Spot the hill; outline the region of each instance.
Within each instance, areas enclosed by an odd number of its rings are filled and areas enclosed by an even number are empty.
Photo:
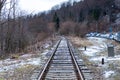
[[[62,35],[71,35],[84,37],[85,34],[91,32],[109,32],[112,27],[112,31],[118,31],[120,30],[119,26],[120,22],[120,1],[118,0],[82,0],[78,2],[70,0],[70,1],[55,6],[50,10],[46,12],[41,12],[37,14],[24,15],[25,12],[23,11],[19,11],[19,9],[15,6],[17,6],[16,2],[12,1],[8,4],[11,4],[10,9],[6,9],[5,2],[3,2],[7,0],[2,0],[0,12],[0,52],[3,53],[14,53],[24,51],[24,49],[28,46],[32,45],[38,42],[43,40],[49,36],[51,37],[53,34],[57,32],[61,34]]]

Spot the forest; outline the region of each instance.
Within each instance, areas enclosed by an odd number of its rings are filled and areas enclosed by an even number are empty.
[[[93,32],[109,32],[109,27],[114,23],[116,18],[115,14],[119,13],[120,11],[119,0],[82,0],[78,2],[74,1],[74,2],[69,1],[55,6],[50,10],[45,12],[41,12],[37,14],[26,14],[26,12],[25,11],[21,11],[17,5],[17,0],[9,0],[9,2],[6,0],[0,0],[0,55],[12,53],[17,53],[23,51],[28,46],[36,43],[45,39],[46,38],[51,36],[57,33],[60,35],[84,37],[86,33]],[[114,25],[113,24],[114,30],[114,31],[119,31],[120,29],[118,28],[116,29],[116,27],[120,25]]]

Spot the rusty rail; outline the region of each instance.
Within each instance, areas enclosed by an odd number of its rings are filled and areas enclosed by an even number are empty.
[[[60,39],[58,43],[57,44],[57,45],[49,59],[45,65],[45,66],[40,74],[40,77],[39,75],[37,79],[40,80],[44,80],[47,72],[49,69],[51,62],[52,58],[54,57],[55,53],[56,52],[59,45],[61,41]]]
[[[68,48],[70,52],[71,57],[75,68],[77,70],[75,70],[78,80],[85,80],[84,76],[80,68],[79,67],[79,66],[76,60],[73,52],[70,46],[70,44],[67,39]]]

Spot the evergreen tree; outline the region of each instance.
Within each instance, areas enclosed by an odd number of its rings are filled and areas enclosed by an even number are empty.
[[[100,8],[97,8],[93,9],[93,17],[97,22],[100,16]]]
[[[53,17],[53,21],[55,24],[55,29],[57,33],[60,27],[59,21],[60,23],[60,21],[58,16],[56,12],[55,13]]]
[[[82,9],[79,13],[79,17],[78,22],[82,22],[84,19],[83,11]]]

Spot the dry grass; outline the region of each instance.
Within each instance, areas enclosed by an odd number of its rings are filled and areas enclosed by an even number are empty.
[[[93,43],[89,42],[90,41],[84,38],[78,37],[69,37],[69,38],[73,44],[77,46],[78,47],[91,46],[92,44]]]
[[[82,54],[80,50],[79,53],[81,53],[82,58],[85,62],[84,61],[85,64],[93,73],[95,80],[102,80],[103,78],[103,76],[101,76],[101,72],[102,73],[100,69],[96,67],[99,66],[93,62],[91,62],[88,60],[89,56],[83,55]],[[73,44],[77,47],[78,47],[90,46],[95,45],[87,39],[78,37],[69,37],[69,38]],[[103,55],[105,51],[100,53],[103,53],[100,55]],[[95,44],[97,44],[96,42]],[[93,66],[93,64],[94,64],[94,65]]]
[[[114,76],[114,80],[120,80],[120,74],[116,74],[118,75]]]
[[[84,60],[86,65],[94,74],[94,76],[95,80],[120,80],[120,76],[119,78],[120,74],[120,63],[119,65],[120,61],[116,60],[118,61],[112,61],[104,63],[108,65],[108,67],[103,67],[103,68],[98,66],[98,64],[94,62],[92,62],[88,60],[89,56],[87,56],[81,53],[81,51],[78,52],[82,54],[79,55],[82,55],[82,59]],[[101,47],[100,43],[96,43],[98,42],[95,40],[93,42],[88,40],[84,38],[74,37],[69,37],[69,38],[73,44],[77,47],[92,46],[93,45]],[[108,40],[106,40],[104,41],[105,45],[105,49],[103,51],[99,52],[100,53],[96,56],[105,56],[106,55],[107,57],[108,54],[106,46],[107,44],[111,44],[114,45],[115,55],[118,55],[120,52],[120,43],[114,41]],[[115,71],[115,74],[114,74],[110,76],[108,77],[110,78],[106,78],[102,75],[100,74],[103,74],[103,71],[108,71],[106,70],[111,70]]]
[[[33,70],[38,66],[28,65],[26,65],[20,68],[18,68],[13,71],[9,71],[1,73],[0,74],[0,80],[30,80],[31,72],[32,74]]]
[[[38,68],[36,67],[41,68],[40,66],[30,65],[27,64],[19,68],[16,68],[16,69],[3,72],[0,72],[0,80],[30,80],[30,78],[33,73],[34,69]],[[9,56],[10,58],[19,59],[25,60],[27,58],[36,58],[36,56],[37,58],[39,55],[40,57],[43,63],[45,60],[43,56],[41,56],[40,55],[41,55],[41,54],[45,49],[46,51],[46,48],[36,49],[35,50],[36,45],[40,46],[40,47],[44,46],[45,43],[47,43],[51,45],[47,48],[48,49],[52,47],[56,42],[59,38],[55,37],[56,38],[49,38],[43,41],[44,42],[39,42],[42,44],[37,44],[37,42],[34,46],[33,44],[33,50],[30,52],[26,51],[28,52],[23,52],[14,54],[10,54]],[[30,56],[23,58],[25,57],[19,57],[24,54],[27,53],[34,54]]]

